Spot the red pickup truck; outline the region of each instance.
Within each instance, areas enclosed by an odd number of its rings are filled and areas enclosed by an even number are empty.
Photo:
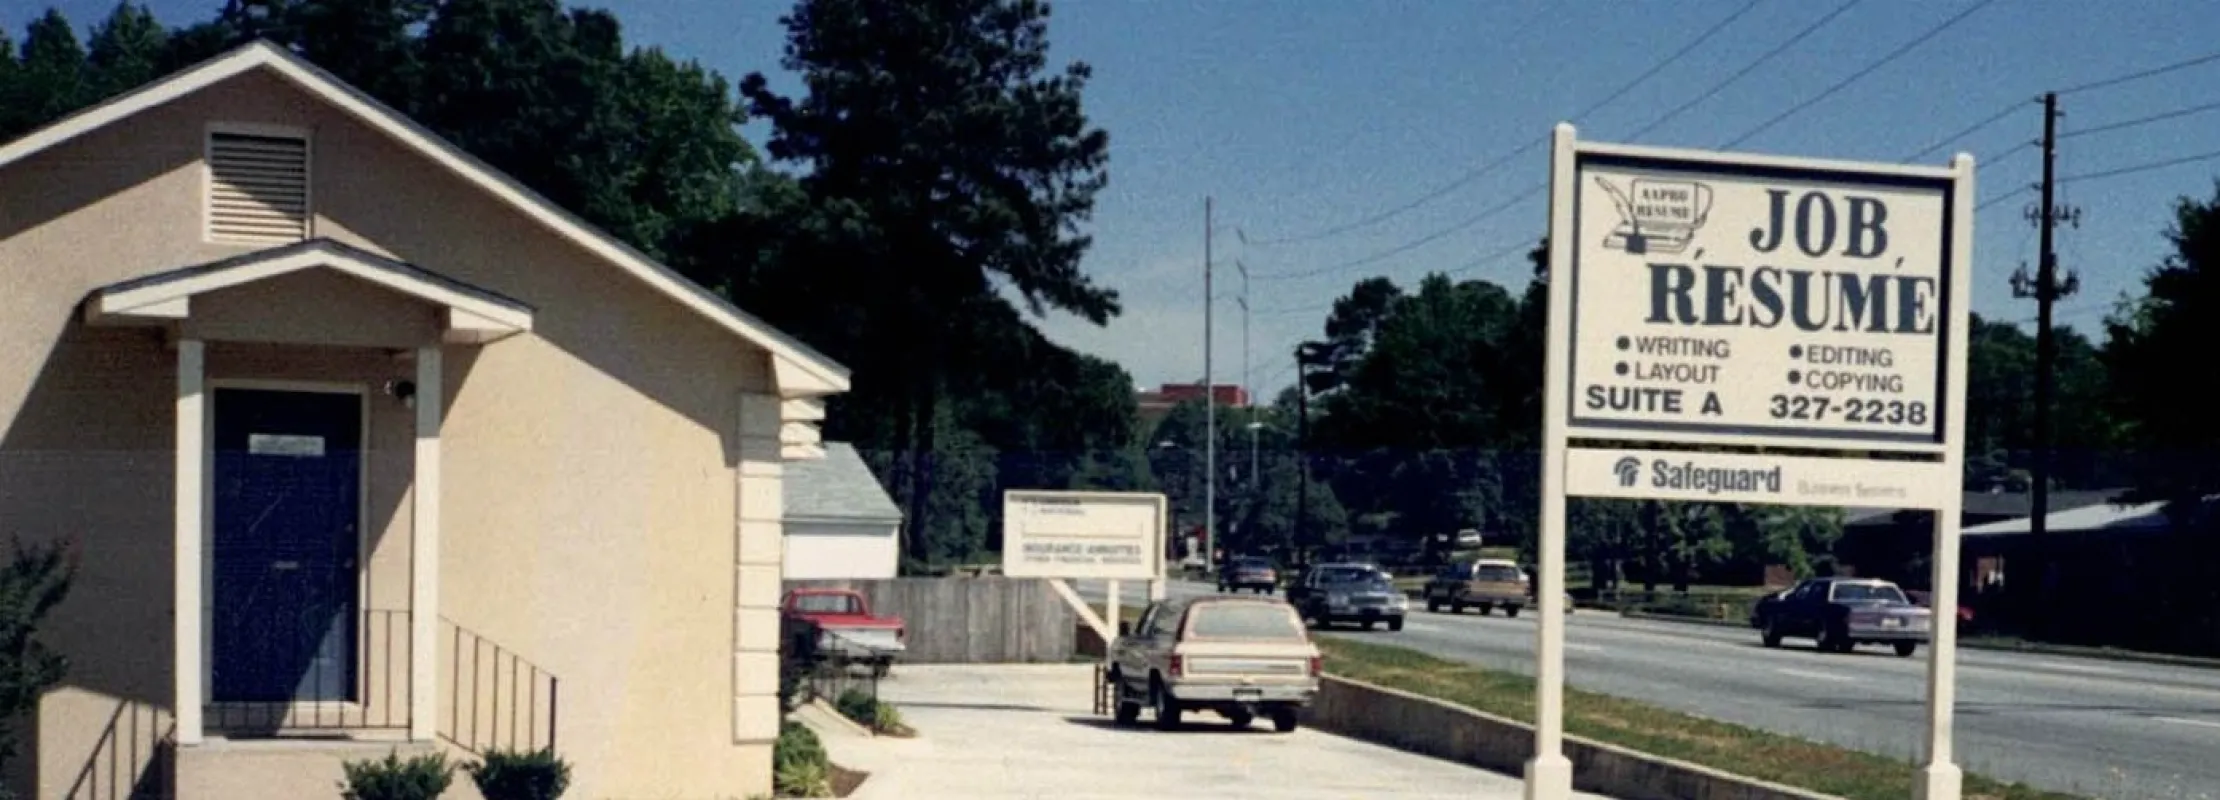
[[[864,597],[854,590],[805,588],[787,591],[782,603],[782,616],[791,630],[813,638],[817,653],[836,662],[869,664],[875,674],[884,676],[896,658],[905,651],[906,625],[900,617],[872,615]]]

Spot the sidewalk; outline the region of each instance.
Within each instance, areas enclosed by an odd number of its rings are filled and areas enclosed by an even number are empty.
[[[1277,735],[1263,722],[1238,732],[1213,714],[1190,714],[1185,731],[1161,732],[1145,727],[1122,729],[1091,713],[1089,665],[900,666],[879,691],[921,735],[914,739],[869,738],[818,725],[834,762],[872,774],[854,796],[860,800],[1154,800],[1167,797],[1255,798],[1259,800],[1417,800],[1421,798],[1519,798],[1522,784],[1515,778],[1307,730]]]

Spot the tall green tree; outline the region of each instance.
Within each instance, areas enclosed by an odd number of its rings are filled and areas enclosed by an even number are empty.
[[[788,31],[783,66],[799,75],[807,93],[793,98],[773,91],[762,74],[751,74],[740,86],[753,112],[774,124],[767,147],[774,158],[806,167],[798,183],[807,201],[787,228],[812,240],[788,247],[770,282],[799,283],[794,271],[846,293],[835,302],[859,308],[839,316],[863,327],[820,338],[863,375],[830,428],[878,436],[922,464],[936,451],[936,425],[957,354],[1015,334],[973,324],[979,304],[999,301],[1004,286],[1036,313],[1058,308],[1101,324],[1118,311],[1117,294],[1089,280],[1079,263],[1092,240],[1080,230],[1106,180],[1108,136],[1089,123],[1080,100],[1091,69],[1081,62],[1051,71],[1048,58],[1049,5],[1033,0],[971,0],[902,4],[854,0],[802,0],[781,20]],[[931,471],[914,468],[902,487],[915,531],[929,515]]]
[[[2107,323],[2108,340],[2105,355],[2116,409],[2127,419],[2125,435],[2143,454],[2136,482],[2148,494],[2165,499],[2192,500],[2220,488],[2220,461],[2211,457],[2220,451],[2220,419],[2202,399],[2220,395],[2220,372],[2204,367],[2211,344],[2220,341],[2220,181],[2208,199],[2178,199],[2167,236],[2173,252],[2144,276],[2145,296],[2123,306]]]
[[[59,10],[51,8],[28,25],[22,49],[21,64],[17,71],[18,89],[14,102],[21,103],[22,112],[34,127],[59,118],[87,105],[97,96],[83,48],[70,22]]]
[[[142,3],[120,2],[103,22],[94,27],[87,54],[91,102],[113,97],[152,81],[163,74],[162,61],[168,46],[168,32]]]

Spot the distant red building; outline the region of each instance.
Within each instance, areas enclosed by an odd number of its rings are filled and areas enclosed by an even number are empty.
[[[1137,392],[1137,408],[1140,434],[1145,435],[1174,407],[1183,402],[1198,401],[1206,396],[1206,387],[1199,382],[1191,384],[1162,384],[1156,391],[1144,390]],[[1208,393],[1219,406],[1246,407],[1251,404],[1251,396],[1246,388],[1238,385],[1220,384],[1209,387]]]

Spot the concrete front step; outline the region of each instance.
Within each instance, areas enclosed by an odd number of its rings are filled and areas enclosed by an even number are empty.
[[[459,766],[470,758],[453,745],[363,738],[330,739],[310,738],[232,739],[209,737],[200,745],[175,747],[175,800],[247,800],[251,798],[336,798],[341,796],[345,762],[379,760],[393,752],[403,759],[441,751],[457,769],[445,798],[453,800],[483,800]]]

